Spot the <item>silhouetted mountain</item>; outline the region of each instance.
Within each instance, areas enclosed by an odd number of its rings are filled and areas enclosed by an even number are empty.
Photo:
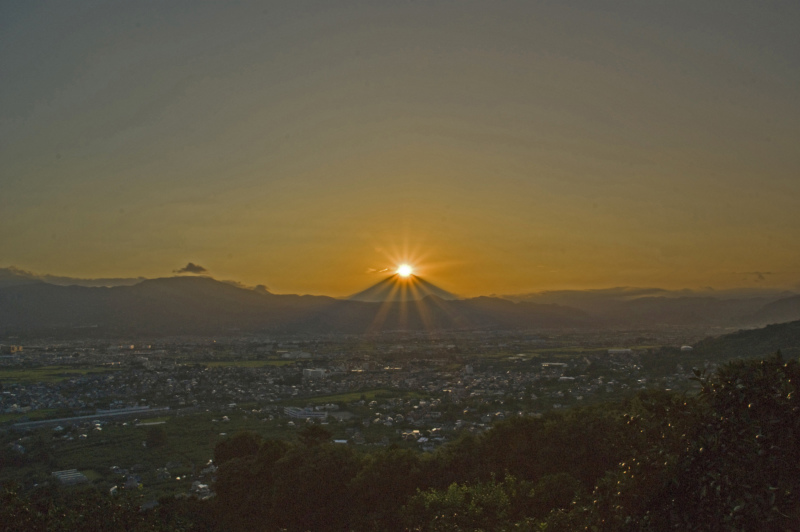
[[[743,325],[790,319],[800,312],[800,296],[773,301],[765,297],[722,299],[711,297],[652,297],[659,292],[624,290],[590,295],[582,299],[577,293],[566,297],[583,308],[551,303],[552,296],[517,302],[495,297],[481,297],[462,300],[418,277],[403,281],[392,276],[347,300],[318,296],[276,295],[263,288],[251,289],[205,277],[180,277],[146,280],[132,286],[102,287],[58,286],[33,279],[0,275],[0,333],[62,334],[71,330],[75,334],[193,334],[210,335],[258,332],[358,333],[387,330],[488,329],[542,329],[588,327],[629,327]]]
[[[540,329],[590,326],[592,322],[582,312],[563,307],[510,302],[502,299],[485,297],[463,300],[447,300],[431,295],[420,300],[395,302],[373,303],[354,301],[340,301],[333,312],[320,312],[303,324],[308,329],[320,331],[336,331],[352,333],[386,330],[488,329]]]
[[[789,322],[789,321],[800,320],[800,296],[792,295],[791,296],[783,298],[765,305],[757,311],[745,318],[747,322],[761,325],[765,324]]]
[[[677,298],[655,297],[644,297],[610,306],[609,317],[613,317],[616,323],[687,326],[708,325],[726,325],[734,323],[739,317],[764,304],[764,299],[738,299],[722,300],[709,297],[689,297]]]
[[[0,286],[12,284],[29,284],[33,282],[45,282],[51,284],[62,286],[75,286],[100,287],[123,286],[130,286],[139,283],[145,279],[143,277],[135,278],[102,278],[88,279],[49,275],[50,274],[38,274],[11,266],[7,268],[0,268]]]
[[[418,300],[376,303],[315,296],[276,295],[263,290],[246,289],[204,277],[176,277],[143,281],[137,285],[107,288],[72,286],[63,287],[40,282],[31,284],[0,287],[0,333],[62,334],[72,331],[102,335],[129,334],[223,334],[243,332],[336,332],[359,333],[384,330],[418,330],[480,328],[547,328],[584,326],[591,323],[582,312],[557,306],[517,303],[495,298],[478,298],[466,300],[447,300],[433,294]]]
[[[9,268],[0,268],[0,287],[24,285],[40,283],[42,281],[35,278],[19,274],[15,269]]]
[[[671,291],[655,288],[639,288],[621,287],[598,290],[577,290],[555,291],[504,297],[513,301],[559,304],[579,309],[601,321],[607,326],[622,327],[633,327],[666,325],[675,326],[741,326],[756,325],[766,323],[750,318],[764,306],[786,296],[787,292],[771,289],[744,289],[720,291],[707,290],[697,291],[687,290]]]
[[[349,300],[371,302],[391,302],[420,300],[430,295],[436,296],[445,300],[456,300],[457,296],[438,287],[418,276],[414,275],[403,277],[398,274],[393,274],[365,290],[349,297]]]
[[[107,333],[122,332],[135,332],[159,334],[217,334],[231,330],[276,329],[306,313],[308,308],[321,309],[336,302],[333,298],[302,296],[276,296],[264,291],[247,290],[225,283],[202,277],[176,277],[142,281],[138,285],[106,288],[95,288],[76,286],[64,287],[41,283],[0,288],[0,330],[49,330],[95,327]]]
[[[532,293],[500,296],[513,301],[529,301],[543,303],[567,304],[571,306],[582,308],[599,302],[618,301],[629,301],[645,297],[674,298],[709,298],[721,300],[750,299],[764,299],[772,301],[795,294],[782,289],[770,288],[739,288],[716,290],[710,288],[698,290],[687,289],[673,290],[651,287],[614,287],[610,288],[575,290],[564,290],[544,291]]]
[[[770,355],[779,350],[788,358],[800,356],[800,321],[770,325],[762,328],[736,331],[737,332],[717,337],[704,339],[694,346],[694,353],[709,358],[722,357],[726,358],[739,357],[750,358]]]

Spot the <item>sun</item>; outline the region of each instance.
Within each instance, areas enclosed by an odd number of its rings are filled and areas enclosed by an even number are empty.
[[[399,276],[404,277],[408,277],[413,274],[413,269],[410,265],[406,264],[403,264],[399,265],[396,272]]]

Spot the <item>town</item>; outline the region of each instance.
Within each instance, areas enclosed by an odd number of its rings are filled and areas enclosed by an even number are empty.
[[[65,483],[95,482],[111,490],[137,486],[161,495],[180,492],[211,496],[213,446],[241,430],[252,430],[266,437],[290,439],[311,423],[323,426],[337,443],[371,448],[397,444],[428,453],[465,432],[478,433],[511,416],[540,416],[551,410],[618,400],[648,389],[684,391],[692,389],[691,343],[701,338],[695,330],[540,333],[542,332],[467,332],[429,333],[389,332],[370,336],[191,338],[132,340],[29,341],[23,345],[6,346],[0,362],[0,414],[4,459],[3,477],[34,485],[54,476]]]

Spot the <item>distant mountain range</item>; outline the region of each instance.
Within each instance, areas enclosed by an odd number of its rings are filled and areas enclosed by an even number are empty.
[[[751,327],[776,322],[800,320],[800,297],[793,293],[765,292],[718,295],[668,292],[655,289],[614,289],[599,291],[569,291],[501,297],[460,298],[416,276],[405,280],[392,276],[345,300],[328,297],[272,294],[261,286],[253,289],[207,277],[191,276],[139,280],[135,283],[112,286],[59,285],[15,269],[0,269],[0,335],[96,335],[111,336],[125,334],[158,335],[215,335],[270,332],[357,333],[397,330],[483,329],[523,329],[652,328],[662,326],[706,327],[713,326]]]
[[[800,319],[800,296],[794,295],[779,299],[765,305],[751,315],[747,316],[744,321],[752,323],[761,324],[779,323],[796,320]]]
[[[146,279],[142,277],[134,278],[107,278],[85,279],[51,275],[47,274],[39,274],[13,267],[0,268],[0,287],[15,284],[28,284],[38,282],[45,282],[51,284],[63,286],[89,286],[96,287],[127,286],[134,285]]]
[[[317,296],[278,295],[262,290],[242,288],[206,277],[174,277],[146,280],[131,286],[100,287],[58,286],[40,281],[0,284],[0,334],[94,334],[105,335],[128,334],[162,335],[195,334],[205,335],[266,332],[361,333],[373,331],[396,330],[556,328],[588,326],[589,321],[582,312],[557,306],[513,302],[497,298],[478,298],[462,300],[447,300],[431,293],[416,301],[369,302]]]
[[[349,297],[350,300],[372,302],[392,302],[421,300],[428,296],[434,296],[446,300],[460,299],[455,295],[413,274],[405,277],[395,273],[363,291]]]
[[[749,327],[796,320],[800,320],[800,296],[792,292],[767,289],[709,290],[697,291],[687,290],[673,291],[656,288],[640,288],[620,287],[597,290],[578,290],[550,291],[531,294],[501,296],[512,301],[560,305],[581,310],[609,327],[649,327],[661,325],[688,326],[726,326]]]

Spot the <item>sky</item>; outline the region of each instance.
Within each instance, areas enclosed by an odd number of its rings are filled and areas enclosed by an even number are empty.
[[[681,288],[800,285],[800,3],[791,1],[380,1],[173,1],[2,2],[0,13],[0,265],[75,277],[163,277],[192,261],[217,278],[264,285],[277,292],[347,295],[365,289],[402,262],[410,262],[421,276],[458,295],[622,286]]]

